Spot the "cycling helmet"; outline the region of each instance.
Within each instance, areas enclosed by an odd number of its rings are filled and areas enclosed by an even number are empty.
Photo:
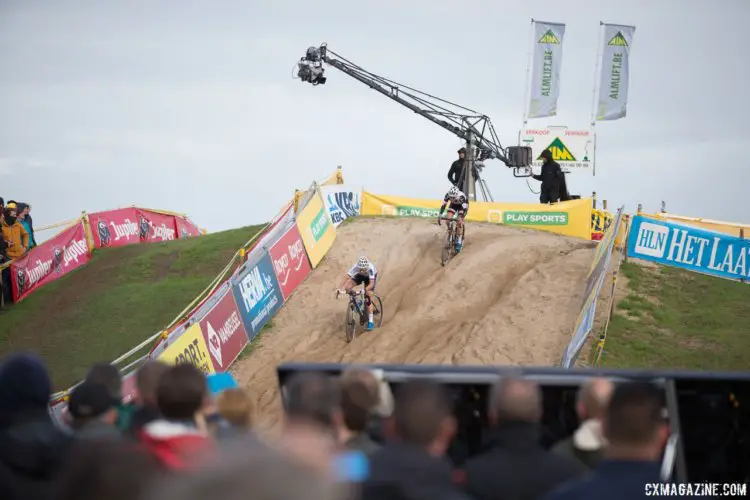
[[[449,190],[448,193],[448,197],[454,199],[458,196],[460,192],[458,188],[456,186],[452,186]]]
[[[369,260],[365,256],[361,256],[358,261],[357,266],[360,271],[364,271],[369,270],[370,264]]]

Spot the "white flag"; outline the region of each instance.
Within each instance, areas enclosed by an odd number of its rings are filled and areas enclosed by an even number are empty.
[[[560,77],[563,39],[565,30],[565,24],[534,21],[533,56],[532,76],[530,86],[530,99],[527,118],[557,116],[557,104],[560,88]]]
[[[629,56],[635,27],[604,24],[604,31],[598,100],[596,114],[596,120],[616,120],[626,116],[629,76]]]

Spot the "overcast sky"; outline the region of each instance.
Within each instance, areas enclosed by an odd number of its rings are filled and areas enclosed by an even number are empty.
[[[331,49],[371,71],[490,115],[504,145],[515,144],[522,117],[530,18],[566,23],[558,118],[531,120],[532,125],[560,124],[583,129],[589,122],[599,21],[635,25],[627,118],[597,124],[597,176],[569,175],[570,192],[588,195],[594,189],[613,204],[657,210],[662,199],[673,213],[748,223],[750,109],[747,29],[750,7],[748,0],[551,1],[501,2],[487,0],[275,1],[57,1],[5,0],[0,5],[0,196],[32,203],[36,226],[78,216],[81,210],[94,211],[133,204],[188,213],[199,225],[213,231],[266,221],[298,189],[343,164],[346,181],[374,192],[436,198],[447,190],[446,173],[461,140],[331,67],[326,85],[313,87],[291,78],[294,65],[308,47],[326,41]],[[486,177],[496,201],[536,202],[538,198],[500,162],[488,162]]]

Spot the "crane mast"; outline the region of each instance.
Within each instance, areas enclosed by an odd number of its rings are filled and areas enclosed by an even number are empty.
[[[473,110],[396,82],[370,72],[328,49],[325,43],[318,47],[310,47],[298,63],[297,77],[315,86],[326,83],[327,79],[323,68],[324,63],[335,68],[455,135],[465,142],[466,153],[462,170],[463,187],[470,200],[476,200],[476,190],[477,184],[485,201],[494,201],[486,183],[480,176],[485,160],[496,159],[513,169],[514,177],[528,177],[532,160],[530,147],[520,146],[502,147],[489,117]]]

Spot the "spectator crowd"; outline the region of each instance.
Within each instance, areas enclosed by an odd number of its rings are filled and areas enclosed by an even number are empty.
[[[379,372],[351,365],[339,376],[299,372],[288,379],[282,391],[285,403],[278,436],[255,431],[254,398],[236,386],[214,393],[205,375],[190,364],[167,365],[148,360],[136,374],[134,399],[122,404],[123,381],[117,368],[105,362],[91,367],[84,381],[71,391],[63,426],[49,415],[51,381],[42,359],[30,353],[15,353],[0,363],[0,497],[4,500],[121,500],[357,499],[368,500],[625,499],[645,498],[646,485],[660,482],[660,460],[669,432],[664,412],[663,392],[652,384],[594,379],[580,388],[577,404],[580,426],[572,435],[548,449],[540,444],[543,397],[540,387],[533,381],[508,374],[499,376],[487,400],[488,428],[484,450],[456,467],[447,454],[458,429],[451,398],[444,386],[423,378],[399,384],[394,396]]]
[[[11,286],[9,262],[22,257],[36,245],[32,218],[30,214],[31,208],[29,204],[10,200],[6,203],[4,199],[0,197],[0,268],[2,272],[0,279],[2,283],[2,297],[0,297],[0,311],[4,303],[12,303],[13,299]]]

